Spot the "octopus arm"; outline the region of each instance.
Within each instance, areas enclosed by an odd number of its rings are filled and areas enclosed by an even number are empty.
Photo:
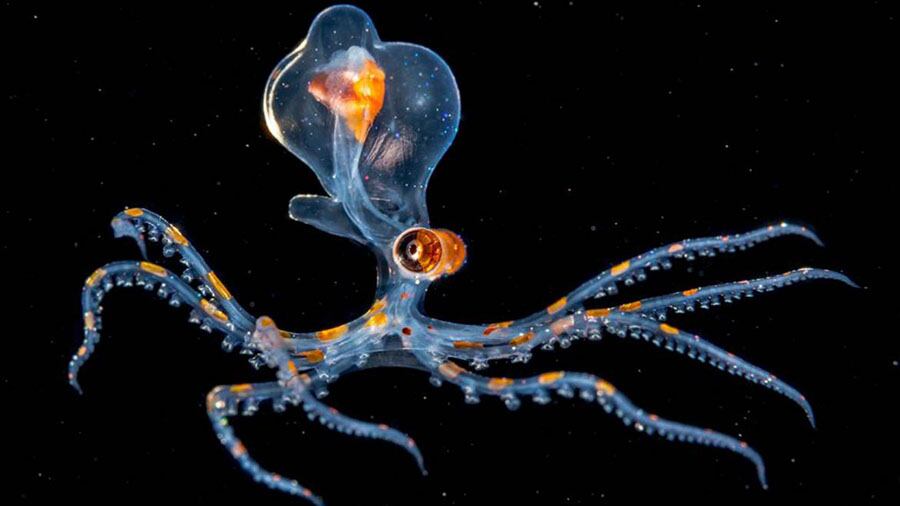
[[[179,277],[161,266],[147,262],[123,261],[108,264],[96,270],[86,281],[82,293],[82,309],[84,321],[84,339],[82,344],[69,362],[68,371],[69,382],[76,390],[81,391],[78,381],[78,372],[91,355],[100,339],[102,302],[106,294],[115,287],[141,287],[149,291],[155,290],[158,296],[168,300],[170,305],[177,307],[184,304],[192,308],[190,320],[208,331],[218,330],[226,334],[225,347],[232,347],[245,343],[245,332],[236,326],[216,303],[209,300]]]
[[[430,355],[420,354],[420,359],[442,379],[461,388],[465,393],[467,402],[476,403],[481,395],[500,397],[510,409],[516,409],[520,404],[520,397],[528,396],[541,405],[550,402],[550,393],[554,392],[563,397],[570,398],[576,395],[589,402],[597,401],[605,411],[618,417],[624,424],[644,433],[659,435],[671,441],[675,440],[727,449],[747,459],[755,466],[758,478],[763,488],[767,488],[764,463],[758,453],[742,441],[714,431],[667,420],[647,412],[633,404],[628,398],[611,384],[596,376],[584,373],[556,371],[519,379],[485,377],[468,371],[453,362],[440,360]]]
[[[858,289],[858,285],[844,274],[824,269],[808,268],[801,268],[778,275],[754,279],[695,288],[661,296],[644,299],[630,304],[635,307],[634,311],[663,321],[669,312],[682,313],[694,311],[697,306],[704,309],[745,298],[751,298],[758,293],[766,293],[804,281],[821,279],[837,281]],[[631,307],[626,303],[625,308]]]
[[[611,334],[643,340],[687,356],[768,388],[786,397],[796,403],[804,411],[811,426],[815,427],[815,417],[810,404],[801,393],[772,374],[716,346],[697,335],[686,332],[664,323],[661,324],[637,315],[613,314],[599,321],[587,321],[588,328],[601,325]]]
[[[154,212],[140,208],[130,208],[116,215],[111,222],[115,237],[129,237],[135,240],[144,257],[147,257],[146,240],[161,243],[163,255],[167,257],[177,255],[186,268],[182,277],[188,281],[198,280],[201,293],[208,297],[215,297],[224,311],[235,324],[243,328],[252,328],[253,316],[243,308],[231,294],[219,278],[209,267],[197,250],[179,229]]]
[[[641,254],[620,263],[604,271],[594,278],[586,282],[552,305],[547,310],[560,311],[576,307],[592,297],[599,298],[617,293],[620,285],[630,285],[645,279],[648,272],[670,269],[674,259],[692,260],[698,256],[713,256],[719,253],[728,253],[745,250],[759,243],[780,237],[791,236],[804,237],[822,246],[820,239],[811,231],[804,227],[785,223],[781,223],[739,234],[682,240]],[[530,318],[537,318],[543,316],[543,312],[539,312]]]
[[[136,241],[143,256],[147,257],[146,241],[161,243],[164,256],[169,257],[177,255],[186,268],[180,277],[189,282],[197,281],[199,293],[216,302],[236,328],[243,330],[252,330],[255,318],[239,304],[218,276],[208,265],[197,250],[181,231],[158,214],[143,208],[130,208],[116,215],[111,222],[116,237],[129,237]],[[317,332],[296,332],[284,331],[282,337],[299,353],[305,353],[311,350],[319,350],[323,347],[314,340],[317,336],[329,335],[328,330]],[[323,196],[309,201],[323,203],[332,201]],[[292,201],[292,210],[297,201],[299,196]],[[345,235],[356,240],[361,239]],[[336,202],[332,204],[340,207]]]
[[[272,403],[276,410],[283,410],[286,402],[299,403],[298,395],[276,382],[254,384],[244,384],[215,387],[207,396],[207,413],[218,440],[238,462],[244,471],[251,475],[253,479],[264,484],[273,489],[304,498],[317,506],[323,506],[323,501],[309,489],[297,482],[262,468],[250,454],[231,426],[229,417],[240,415],[251,415],[257,410],[260,404],[267,401]]]
[[[315,380],[308,374],[299,372],[290,345],[281,338],[279,330],[270,317],[263,316],[257,319],[251,342],[261,353],[268,365],[276,369],[280,382],[287,387],[291,388],[311,420],[317,420],[330,429],[360,437],[382,440],[400,447],[414,458],[422,473],[426,474],[422,455],[415,442],[411,437],[384,424],[376,424],[362,421],[343,414],[318,400],[309,387]]]

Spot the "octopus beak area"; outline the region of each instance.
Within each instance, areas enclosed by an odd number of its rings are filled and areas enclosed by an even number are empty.
[[[393,247],[393,258],[403,275],[417,279],[433,280],[439,277],[455,273],[464,263],[466,256],[466,247],[462,240],[457,234],[445,229],[430,229],[417,227],[408,229],[402,233],[395,239]]]

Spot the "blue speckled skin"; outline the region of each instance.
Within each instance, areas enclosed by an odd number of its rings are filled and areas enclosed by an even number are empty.
[[[310,417],[344,433],[386,440],[407,450],[425,473],[421,454],[411,437],[389,427],[351,419],[319,401],[327,383],[355,370],[377,367],[410,367],[430,373],[435,384],[445,381],[464,390],[466,402],[476,403],[482,395],[499,397],[513,410],[524,396],[544,405],[552,393],[594,401],[635,429],[671,439],[726,448],[752,461],[765,488],[765,470],[760,456],[746,444],[725,434],[665,420],[637,407],[605,380],[585,373],[553,372],[522,379],[492,378],[476,374],[491,360],[527,361],[535,348],[567,347],[577,338],[599,339],[603,333],[646,340],[765,386],[796,402],[814,425],[811,406],[799,392],[770,374],[696,336],[663,323],[668,311],[682,312],[733,301],[808,279],[831,279],[854,285],[847,277],[831,271],[805,268],[765,278],[693,289],[613,307],[588,309],[585,304],[643,280],[652,271],[671,268],[673,261],[742,250],[775,237],[794,235],[820,242],[807,228],[782,223],[742,234],[685,240],[646,252],[600,273],[549,307],[518,320],[484,325],[467,325],[437,320],[422,314],[422,302],[430,283],[437,277],[411,271],[396,262],[394,241],[411,227],[430,227],[424,196],[429,177],[456,134],[459,118],[459,94],[451,70],[435,53],[417,45],[381,42],[368,16],[352,6],[335,6],[318,15],[306,39],[275,68],[267,85],[263,105],[267,126],[274,137],[315,171],[327,195],[299,195],[290,201],[290,217],[325,231],[366,244],[376,253],[378,279],[375,303],[367,313],[337,328],[303,334],[280,329],[270,318],[253,316],[236,301],[183,234],[157,214],[144,209],[127,209],[111,221],[116,236],[134,238],[146,259],[148,242],[160,243],[164,257],[176,257],[187,267],[181,275],[147,261],[114,262],[99,269],[86,281],[82,298],[86,337],[69,364],[69,382],[80,391],[76,376],[100,339],[102,299],[113,287],[140,286],[168,300],[172,306],[189,306],[192,320],[207,331],[224,333],[223,347],[247,352],[253,365],[272,368],[276,374],[271,383],[219,386],[208,394],[208,414],[218,437],[247,473],[268,486],[322,504],[322,500],[295,481],[263,469],[255,462],[229,425],[229,417],[254,412],[263,401],[282,411],[288,404],[301,405]],[[371,58],[385,74],[384,98],[373,121],[356,130],[331,107],[311,95],[311,82],[324,71],[342,71]]]

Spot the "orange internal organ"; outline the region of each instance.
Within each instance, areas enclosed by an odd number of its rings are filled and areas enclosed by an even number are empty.
[[[357,142],[363,143],[372,124],[383,106],[385,91],[385,72],[371,59],[365,59],[360,68],[344,67],[329,69],[315,75],[309,84],[308,91],[321,103],[325,105],[335,114],[343,119],[347,128],[352,132]]]

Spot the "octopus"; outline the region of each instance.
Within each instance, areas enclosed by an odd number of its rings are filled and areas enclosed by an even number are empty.
[[[610,267],[542,309],[520,319],[477,325],[442,321],[423,314],[423,301],[431,283],[459,271],[467,257],[463,239],[452,231],[430,226],[425,194],[430,175],[457,133],[461,102],[454,77],[444,60],[428,49],[414,44],[381,42],[368,15],[353,6],[336,6],[323,11],[313,22],[306,38],[274,68],[265,88],[263,110],[266,126],[273,137],[314,171],[327,195],[296,195],[289,203],[290,218],[367,246],[377,257],[377,286],[373,304],[363,315],[335,327],[311,332],[295,332],[280,327],[271,317],[250,315],[179,229],[148,209],[127,208],[112,219],[114,235],[135,240],[145,260],[112,262],[91,273],[82,290],[84,338],[68,365],[68,381],[79,392],[78,374],[100,340],[102,299],[114,287],[142,287],[166,299],[171,306],[190,308],[190,320],[206,331],[221,333],[225,350],[241,349],[256,368],[270,368],[275,374],[270,382],[218,386],[207,394],[206,410],[217,438],[245,472],[260,483],[319,505],[324,501],[299,482],[262,468],[243,445],[228,420],[236,416],[253,414],[263,403],[281,412],[289,405],[301,406],[310,418],[347,434],[390,442],[408,452],[425,474],[422,454],[412,438],[390,426],[353,419],[320,400],[326,384],[354,371],[386,367],[414,368],[428,373],[436,385],[446,382],[462,390],[466,403],[477,403],[482,396],[497,397],[510,409],[516,409],[524,398],[546,405],[553,395],[595,403],[635,430],[667,439],[727,449],[752,463],[762,487],[766,487],[765,467],[760,455],[745,442],[722,433],[669,420],[634,405],[625,394],[603,378],[585,372],[551,371],[525,378],[489,377],[480,372],[492,361],[528,362],[536,348],[568,347],[577,339],[598,340],[605,334],[641,340],[687,356],[771,390],[798,404],[814,427],[813,410],[804,395],[772,374],[722,349],[698,335],[666,323],[667,315],[733,302],[806,280],[827,279],[854,285],[845,275],[824,269],[802,268],[773,276],[695,288],[612,306],[595,302],[682,260],[740,251],[771,239],[798,235],[820,244],[816,234],[804,227],[782,222],[739,234],[682,240],[648,251]],[[148,241],[159,246],[163,257],[180,259],[181,273],[148,261]]]

